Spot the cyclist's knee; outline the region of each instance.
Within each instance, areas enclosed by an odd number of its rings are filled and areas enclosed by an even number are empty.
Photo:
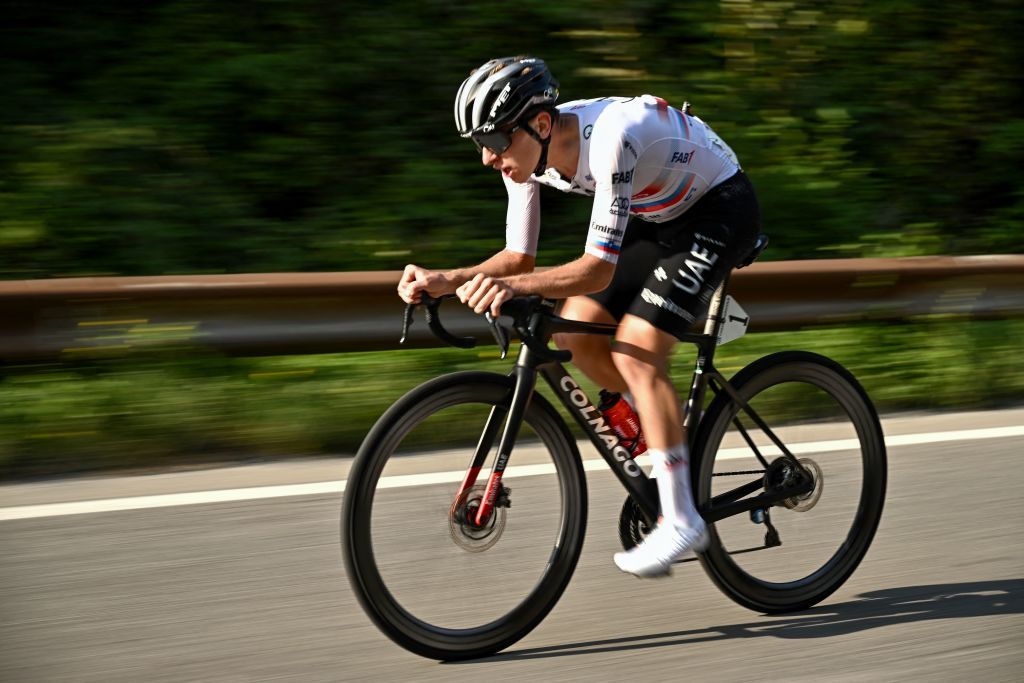
[[[670,335],[656,328],[647,321],[627,314],[620,326],[612,350],[612,357],[616,367],[626,380],[643,381],[648,382],[668,376],[668,358],[676,340]]]

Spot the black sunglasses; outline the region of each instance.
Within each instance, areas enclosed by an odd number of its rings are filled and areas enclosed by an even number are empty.
[[[474,133],[470,137],[476,146],[479,153],[485,146],[495,154],[499,155],[506,151],[512,143],[512,136],[521,126],[516,124],[514,127],[502,130],[499,129],[484,133]]]

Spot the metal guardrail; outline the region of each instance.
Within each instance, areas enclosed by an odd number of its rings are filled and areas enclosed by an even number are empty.
[[[392,272],[221,275],[56,279],[0,282],[0,362],[19,362],[129,354],[147,350],[203,347],[230,354],[266,355],[397,349],[403,305],[394,292],[400,273]],[[751,331],[788,330],[807,326],[873,321],[895,321],[935,315],[957,316],[975,319],[1024,316],[1024,255],[761,262],[734,273],[730,292],[752,316]],[[446,325],[455,333],[475,335],[487,344],[491,338],[482,320],[461,306],[451,305],[443,310]],[[419,320],[411,337],[411,345],[425,346],[438,344]]]

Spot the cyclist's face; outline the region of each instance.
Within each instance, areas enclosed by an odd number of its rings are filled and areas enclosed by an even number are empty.
[[[520,128],[511,134],[511,143],[507,149],[499,154],[484,146],[481,151],[481,159],[483,164],[494,168],[513,181],[519,183],[526,182],[539,162],[541,150],[541,145],[524,130]],[[531,127],[544,137],[550,132],[544,115],[539,115],[530,122]]]

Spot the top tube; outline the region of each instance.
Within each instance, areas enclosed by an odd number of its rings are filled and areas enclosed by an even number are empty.
[[[612,336],[616,333],[618,326],[616,325],[566,319],[554,314],[549,314],[549,328],[550,333],[575,333],[592,334]]]

